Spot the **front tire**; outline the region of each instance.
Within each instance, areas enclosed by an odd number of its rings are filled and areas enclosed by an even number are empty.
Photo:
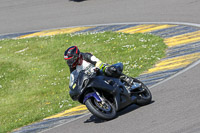
[[[102,106],[101,102],[97,102],[95,98],[91,98],[89,99],[85,102],[85,104],[86,106],[91,113],[97,117],[104,120],[110,120],[116,117],[116,110],[114,106],[107,100],[105,98],[105,104],[103,105]]]

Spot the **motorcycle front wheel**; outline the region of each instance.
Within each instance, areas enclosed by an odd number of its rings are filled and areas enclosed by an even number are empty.
[[[95,98],[91,98],[89,99],[85,102],[85,104],[86,106],[91,113],[97,117],[104,120],[110,120],[116,117],[116,110],[114,106],[106,99],[105,98],[105,102],[103,105],[102,102],[98,102]]]

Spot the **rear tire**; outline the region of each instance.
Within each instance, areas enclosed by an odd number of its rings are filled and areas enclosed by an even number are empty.
[[[107,105],[103,105],[106,107],[103,107],[101,103],[97,102],[95,98],[91,98],[89,99],[85,102],[85,104],[86,106],[91,113],[97,117],[104,120],[110,120],[116,117],[116,110],[114,106],[107,100],[105,98],[105,104]]]
[[[152,95],[150,91],[147,86],[137,79],[134,79],[134,82],[141,83],[141,89],[144,89],[144,91],[138,94],[138,96],[136,104],[143,106],[144,105],[150,104],[152,100]]]

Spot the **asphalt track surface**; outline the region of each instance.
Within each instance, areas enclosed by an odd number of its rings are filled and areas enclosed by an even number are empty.
[[[58,0],[20,0],[16,1],[10,0],[2,0],[0,3],[0,34],[29,32],[32,31],[72,26],[98,24],[129,22],[171,22],[200,23],[199,11],[200,9],[200,1],[196,0],[142,0],[138,1],[134,0],[125,0],[127,1],[119,0],[91,0],[80,2],[75,2],[64,0],[56,1]],[[142,107],[140,107],[133,105],[118,114],[120,115],[116,119],[109,121],[102,121],[88,114],[78,119],[64,123],[61,125],[47,131],[45,132],[71,132],[75,133],[82,132],[91,132],[96,133],[100,132],[119,133],[124,132],[131,133],[135,132],[156,133],[180,133],[196,133],[200,132],[200,102],[199,104],[200,98],[200,64],[199,64],[186,71],[158,85],[151,88],[154,102],[152,104]]]
[[[77,2],[66,0],[0,0],[0,34],[28,32],[37,30],[41,30],[54,28],[85,25],[102,24],[112,23],[137,22],[179,22],[196,23],[200,23],[199,10],[200,4],[200,0],[86,0],[82,2]]]

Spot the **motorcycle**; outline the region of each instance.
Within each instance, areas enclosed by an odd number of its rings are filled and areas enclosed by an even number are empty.
[[[123,81],[118,77],[111,77],[105,76],[101,70],[96,70],[92,65],[87,67],[86,69],[79,72],[75,69],[70,75],[70,80],[69,84],[70,92],[69,91],[70,96],[74,101],[78,101],[83,104],[85,104],[88,109],[92,114],[101,119],[108,120],[112,119],[116,117],[118,111],[128,106],[128,105],[135,104],[142,106],[151,103],[152,97],[151,93],[147,86],[137,79],[136,78],[132,78],[133,82],[132,81],[131,85]],[[122,63],[118,63],[111,66],[115,68],[115,72],[119,75],[122,73],[123,69],[123,65]]]

